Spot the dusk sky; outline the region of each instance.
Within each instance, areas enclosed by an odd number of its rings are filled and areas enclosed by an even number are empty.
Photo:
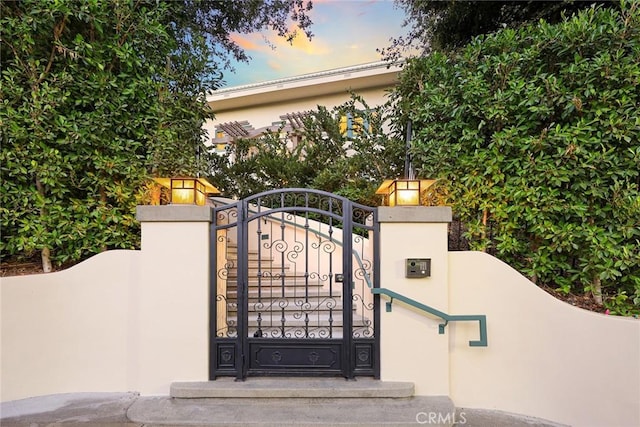
[[[236,35],[235,39],[252,58],[249,64],[235,62],[236,73],[225,72],[226,87],[248,84],[372,62],[382,59],[376,49],[389,46],[389,38],[399,36],[406,31],[402,26],[404,15],[403,11],[395,6],[393,0],[314,0],[311,13],[313,38],[310,42],[303,34],[299,34],[291,45],[274,35],[268,35],[268,39],[277,46],[273,50],[264,40],[264,34]]]

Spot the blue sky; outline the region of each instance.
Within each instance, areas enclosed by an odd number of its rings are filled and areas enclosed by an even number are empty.
[[[389,46],[389,38],[398,36],[406,32],[402,27],[404,12],[395,6],[392,0],[314,0],[311,15],[313,22],[312,31],[315,35],[310,42],[302,33],[294,41],[292,45],[270,33],[258,33],[247,35],[234,35],[234,39],[252,58],[249,64],[235,62],[236,73],[225,72],[226,87],[253,83],[365,63],[378,61],[382,59],[375,49]],[[264,41],[265,36],[275,45],[275,50]]]

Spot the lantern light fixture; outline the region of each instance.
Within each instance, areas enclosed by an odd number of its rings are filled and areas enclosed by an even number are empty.
[[[429,179],[416,179],[411,157],[412,121],[408,120],[406,124],[406,130],[405,167],[405,175],[403,179],[390,179],[383,182],[376,192],[376,195],[383,195],[383,205],[392,207],[395,206],[420,206],[425,198],[424,195],[428,187],[434,184],[437,180]]]
[[[184,177],[173,177],[169,178],[154,178],[155,182],[170,190],[170,204],[190,204],[202,206],[206,204],[206,199],[208,195],[220,194],[219,190],[204,178]]]
[[[427,189],[436,182],[436,180],[422,179],[395,179],[393,180],[385,180],[377,190],[375,195],[382,195],[384,198],[383,205],[390,206],[418,206],[422,204],[423,196]]]

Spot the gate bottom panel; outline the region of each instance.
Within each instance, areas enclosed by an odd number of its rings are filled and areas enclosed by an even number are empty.
[[[342,360],[343,344],[342,340],[290,340],[257,338],[249,340],[249,373],[275,374],[279,373],[320,374],[340,374],[342,370]]]
[[[210,357],[210,366],[213,370],[210,374],[210,380],[215,379],[216,376],[234,376],[238,373],[236,368],[237,360],[237,339],[221,338],[216,338],[214,342],[211,344]]]

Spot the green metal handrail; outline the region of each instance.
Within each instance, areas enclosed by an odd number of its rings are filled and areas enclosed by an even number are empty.
[[[445,323],[439,325],[439,334],[444,334],[446,327],[450,321],[478,321],[479,323],[480,339],[476,341],[469,341],[469,345],[473,347],[488,347],[487,338],[486,315],[450,315],[445,313],[407,297],[385,288],[372,288],[372,294],[385,295],[391,298],[386,307],[387,311],[391,311],[392,304],[394,299],[397,299],[409,305],[438,317],[445,321]]]

